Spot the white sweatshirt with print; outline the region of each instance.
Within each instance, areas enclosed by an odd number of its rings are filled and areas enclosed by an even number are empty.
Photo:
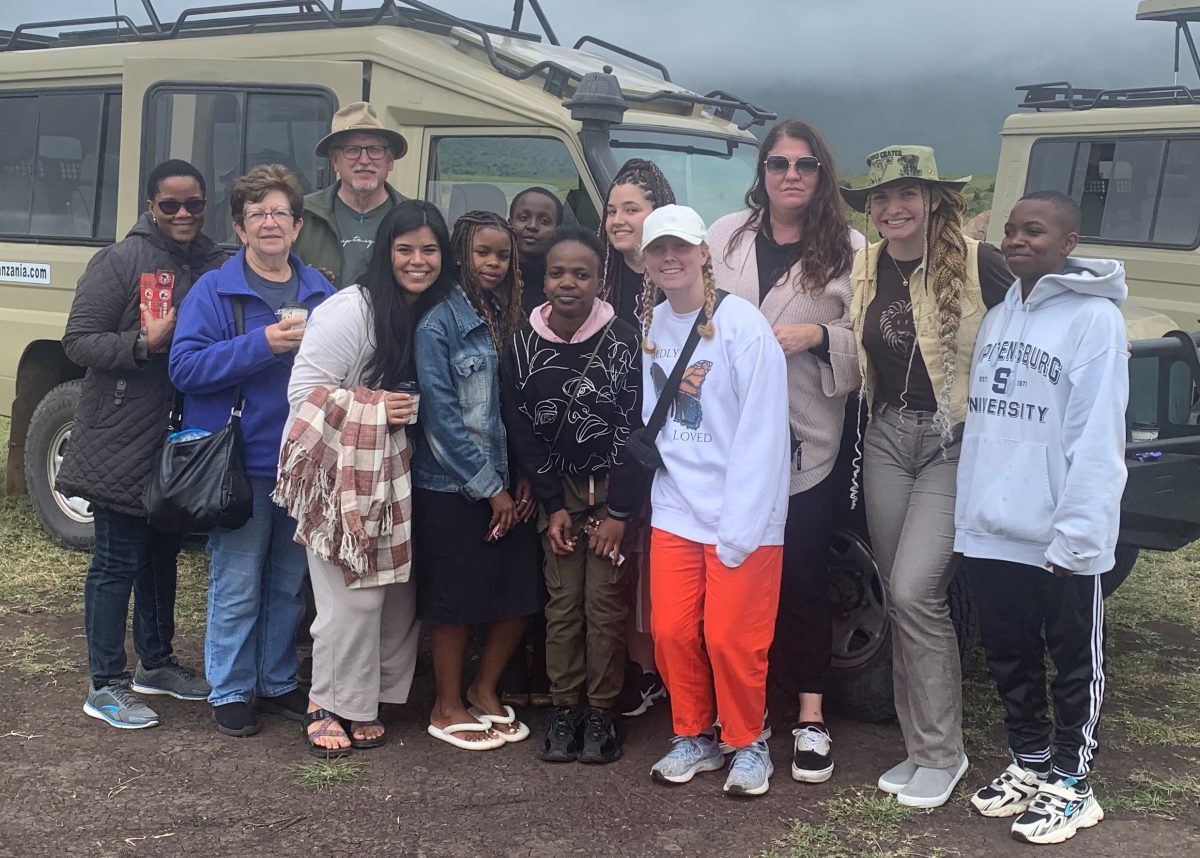
[[[979,331],[973,357],[968,406],[957,482],[955,550],[969,557],[1006,560],[1041,567],[1049,562],[1078,574],[1100,574],[1112,568],[1119,527],[1120,503],[1127,475],[1124,458],[1125,414],[1128,398],[1127,339],[1119,306],[1128,295],[1122,264],[1115,261],[1069,257],[1064,274],[1043,276],[1023,302],[1019,279],[1010,288],[1003,303],[989,310]]]
[[[713,338],[700,338],[655,444],[665,464],[655,474],[651,497],[653,526],[694,542],[716,546],[718,557],[726,566],[739,567],[750,553],[762,545],[782,545],[787,511],[790,468],[786,360],[769,324],[755,306],[736,296],[726,296],[715,313]],[[643,418],[647,423],[699,312],[678,316],[665,301],[656,308],[648,338],[657,347],[654,355],[643,354]]]

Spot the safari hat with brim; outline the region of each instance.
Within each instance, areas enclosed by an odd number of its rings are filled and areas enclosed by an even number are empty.
[[[841,187],[840,192],[847,204],[856,211],[865,212],[867,196],[872,191],[885,185],[904,180],[917,180],[946,187],[956,191],[962,189],[974,177],[968,176],[957,179],[942,179],[938,172],[933,148],[927,146],[905,145],[892,145],[867,155],[867,186],[860,188]]]
[[[328,157],[329,150],[340,135],[357,132],[374,134],[384,138],[393,150],[395,159],[403,157],[407,149],[406,139],[397,132],[384,127],[373,107],[367,102],[360,101],[348,104],[337,111],[331,120],[331,132],[319,141],[315,150],[317,157]]]

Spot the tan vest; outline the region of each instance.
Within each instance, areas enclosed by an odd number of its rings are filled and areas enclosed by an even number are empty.
[[[950,393],[949,424],[953,426],[965,421],[970,369],[976,336],[986,310],[982,299],[978,265],[978,241],[966,237],[967,250],[965,287],[961,303],[962,315],[957,337],[956,376]],[[859,366],[863,381],[863,397],[869,412],[873,402],[875,382],[874,372],[863,344],[863,329],[866,311],[876,293],[876,276],[878,261],[885,242],[879,241],[856,253],[851,274],[852,290],[851,319],[856,342]],[[940,397],[945,378],[942,362],[935,303],[931,283],[927,288],[924,281],[925,265],[923,261],[909,278],[914,321],[919,345],[935,396]]]

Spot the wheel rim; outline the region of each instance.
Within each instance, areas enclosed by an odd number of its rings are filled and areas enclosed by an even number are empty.
[[[60,511],[72,521],[82,524],[93,524],[93,517],[91,503],[83,498],[65,495],[54,489],[58,473],[61,467],[74,422],[68,422],[59,428],[52,437],[47,451],[46,472],[51,495]]]
[[[887,641],[889,626],[886,594],[873,554],[865,541],[852,531],[841,529],[834,534],[830,549],[831,579],[831,596],[833,604],[833,629],[832,666],[836,669],[853,669],[869,662]]]

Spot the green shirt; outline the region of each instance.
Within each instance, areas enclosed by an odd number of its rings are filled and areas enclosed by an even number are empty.
[[[334,211],[341,239],[342,253],[342,282],[338,283],[340,287],[358,282],[367,267],[373,247],[378,226],[384,215],[394,206],[389,199],[373,210],[363,213],[356,212],[339,198],[335,198]]]

